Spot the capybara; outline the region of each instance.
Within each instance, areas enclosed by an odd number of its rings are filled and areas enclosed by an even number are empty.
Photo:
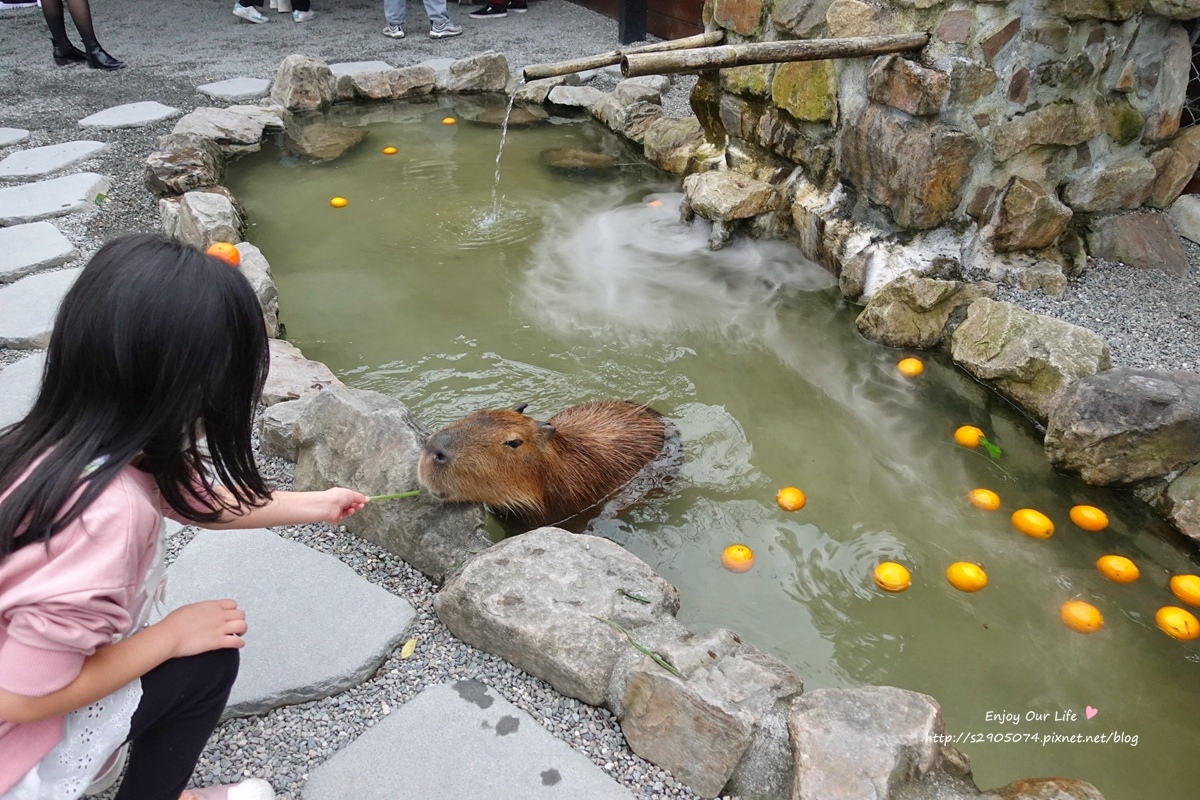
[[[423,446],[417,475],[422,488],[445,502],[482,502],[511,526],[526,530],[546,525],[561,525],[598,516],[644,468],[659,457],[674,429],[653,409],[627,401],[602,401],[573,406],[541,423],[523,413],[526,403],[509,409],[477,411],[430,436]]]

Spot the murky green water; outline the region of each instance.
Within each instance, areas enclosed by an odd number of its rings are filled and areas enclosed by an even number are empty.
[[[1052,473],[1031,423],[938,356],[926,355],[926,374],[910,382],[893,369],[902,354],[861,340],[830,278],[781,242],[743,242],[714,255],[705,248],[707,230],[678,223],[678,186],[631,157],[592,124],[551,123],[510,132],[501,163],[500,214],[489,224],[499,129],[466,123],[442,125],[452,107],[431,103],[392,113],[393,122],[374,124],[360,147],[338,161],[310,165],[273,146],[230,167],[229,183],[253,221],[248,236],[272,262],[289,338],[352,385],[394,395],[434,429],[474,409],[526,402],[540,419],[574,403],[610,397],[646,401],[678,422],[686,445],[684,473],[665,496],[645,502],[599,530],[642,557],[681,590],[681,620],[693,629],[726,625],[793,666],[810,688],[882,682],[933,694],[984,788],[1022,777],[1061,775],[1091,780],[1110,799],[1195,797],[1200,776],[1200,647],[1171,640],[1153,625],[1157,607],[1175,603],[1165,584],[1175,572],[1200,572],[1200,564],[1142,504]],[[591,177],[557,174],[540,165],[539,153],[548,147],[608,147],[624,165]],[[1058,606],[1073,597],[1099,606],[1107,624],[1091,637],[1069,632],[1058,619]],[[1040,542],[1014,532],[1007,515],[1022,505],[1042,509],[1058,526],[1054,537]],[[958,560],[983,562],[990,584],[977,595],[960,594],[944,580],[945,567]],[[902,595],[884,595],[871,583],[873,567],[887,558],[911,567],[915,585]],[[1127,555],[1141,567],[1141,581],[1122,587],[1101,578],[1093,563],[1106,552]],[[951,443],[960,424],[976,424],[1005,450],[999,463]],[[1083,533],[1068,522],[1068,507],[1084,501],[1107,509],[1113,525],[1101,534]],[[728,573],[718,563],[722,548],[738,540],[755,549],[757,565],[745,575]],[[1005,735],[1114,735],[1136,737],[1136,743],[991,741]],[[975,486],[995,489],[1004,503],[997,513],[978,512],[964,497]],[[773,496],[785,484],[803,488],[809,503],[801,512],[783,513]],[[1020,715],[1017,726],[989,719],[988,713]],[[351,201],[340,211],[327,205],[335,194]]]

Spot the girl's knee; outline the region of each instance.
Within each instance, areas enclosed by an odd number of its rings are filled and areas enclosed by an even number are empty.
[[[233,648],[224,648],[206,652],[190,657],[195,660],[197,668],[203,670],[202,674],[208,675],[213,683],[223,688],[231,687],[238,674],[240,662],[240,650]]]

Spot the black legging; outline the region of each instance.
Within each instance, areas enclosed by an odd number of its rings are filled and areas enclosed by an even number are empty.
[[[238,649],[220,649],[193,656],[169,660],[141,677],[142,697],[131,721],[129,762],[115,800],[177,800],[187,785],[202,751],[218,722],[238,672],[239,654]]]
[[[63,5],[63,0],[42,0],[42,11],[51,33],[54,44],[64,49],[69,49],[71,45],[66,32]],[[67,0],[67,5],[76,28],[85,46],[93,46],[97,44],[88,0]]]

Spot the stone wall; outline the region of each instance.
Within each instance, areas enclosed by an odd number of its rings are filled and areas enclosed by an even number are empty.
[[[1178,196],[1200,160],[1200,130],[1179,129],[1192,51],[1182,21],[1200,16],[1198,0],[1016,0],[1008,3],[938,0],[709,0],[704,12],[707,28],[725,30],[727,43],[929,31],[933,38],[922,51],[878,57],[731,68],[702,75],[691,102],[711,144],[723,147],[733,168],[779,184],[785,174],[789,193],[807,198],[818,219],[796,219],[797,235],[808,256],[837,272],[862,249],[862,243],[812,234],[803,226],[848,223],[874,244],[906,240],[922,230],[943,229],[954,232],[952,254],[968,277],[989,278],[1061,293],[1067,276],[1084,267],[1083,250],[1108,258],[1123,237],[1111,235],[1111,216],[1136,209],[1152,212],[1131,217],[1137,225],[1158,226],[1154,252],[1132,256],[1171,271],[1187,270],[1177,237],[1160,212]]]

